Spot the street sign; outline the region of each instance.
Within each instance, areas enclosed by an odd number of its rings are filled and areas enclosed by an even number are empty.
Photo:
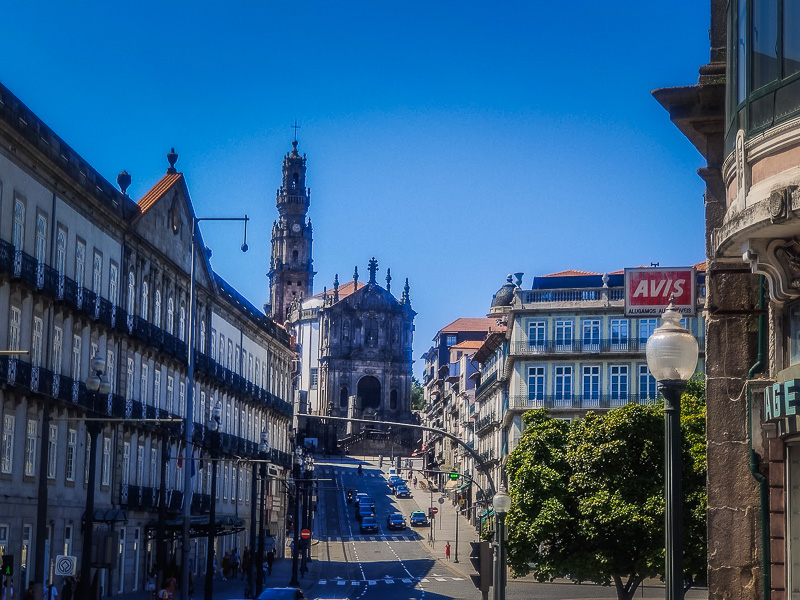
[[[4,554],[2,557],[2,567],[0,568],[3,577],[9,576],[13,576],[14,555],[9,554]]]
[[[639,268],[625,269],[624,278],[624,303],[626,316],[659,316],[663,313],[673,295],[677,310],[684,316],[694,316],[696,312],[696,290],[697,278],[695,269],[691,267],[658,267],[656,268]]]
[[[430,510],[431,513],[435,515],[436,514],[438,513],[438,507],[431,507]]]
[[[75,556],[61,555],[57,555],[55,561],[55,575],[60,576],[74,576],[76,573],[76,562],[77,560]]]
[[[302,539],[310,539],[311,537],[311,531],[307,529],[303,529],[300,534]]]
[[[439,505],[440,504],[444,504],[445,500],[445,498],[444,497],[440,497],[438,500]]]

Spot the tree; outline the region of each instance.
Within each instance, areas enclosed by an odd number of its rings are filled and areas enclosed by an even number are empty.
[[[424,410],[424,393],[423,388],[420,383],[416,378],[417,377],[412,376],[411,403],[412,410]]]
[[[584,419],[572,423],[549,417],[546,410],[531,411],[524,415],[525,430],[518,446],[509,458],[507,467],[513,503],[508,518],[508,563],[514,575],[532,573],[541,582],[569,573],[573,580],[615,585],[619,600],[631,600],[642,579],[664,575],[664,427],[663,406],[630,404],[603,414],[588,413]],[[702,383],[691,382],[682,400],[685,578],[690,585],[705,576],[705,403]]]

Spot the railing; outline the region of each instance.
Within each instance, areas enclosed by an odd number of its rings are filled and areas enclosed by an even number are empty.
[[[516,293],[522,304],[543,303],[557,303],[591,301],[598,301],[603,299],[607,295],[609,300],[623,300],[624,296],[624,288],[604,288],[582,288],[542,290],[517,290]]]
[[[494,370],[491,374],[481,381],[480,385],[478,385],[475,391],[476,399],[497,380],[497,370]]]
[[[544,408],[551,409],[606,409],[620,407],[630,403],[649,404],[658,401],[658,397],[652,397],[652,395],[642,394],[612,395],[593,395],[585,396],[577,394],[570,395],[529,397],[525,396],[512,396],[509,400],[509,410],[528,410]]]
[[[603,352],[618,353],[644,353],[646,345],[646,339],[635,338],[619,339],[603,339],[596,338],[592,339],[548,340],[537,342],[525,341],[512,343],[511,348],[512,354],[525,356],[545,354],[599,353]]]
[[[475,432],[477,433],[488,427],[488,426],[497,421],[496,416],[494,411],[490,411],[492,412],[479,419],[475,423]]]

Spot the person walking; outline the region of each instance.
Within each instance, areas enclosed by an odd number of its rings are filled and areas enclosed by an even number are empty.
[[[449,540],[446,544],[445,549],[445,557],[446,561],[450,561],[451,548]]]
[[[29,586],[23,593],[23,600],[34,600],[34,582],[30,582]]]
[[[156,573],[155,569],[150,571],[145,588],[148,594],[148,600],[155,600],[156,590]],[[78,598],[78,600],[83,600],[79,598]]]
[[[273,564],[275,556],[274,550],[272,548],[267,552],[266,556],[267,570],[269,575],[271,575],[272,569]]]
[[[62,587],[61,594],[61,600],[72,600],[73,596],[74,588],[74,581],[71,576],[67,576],[64,580]]]
[[[44,600],[58,600],[59,594],[56,586],[52,584],[52,580],[48,580],[47,583],[44,596]]]

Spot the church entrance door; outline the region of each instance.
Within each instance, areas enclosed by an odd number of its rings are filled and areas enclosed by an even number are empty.
[[[381,385],[378,379],[373,376],[365,376],[359,380],[357,388],[358,404],[362,411],[369,408],[376,410],[380,409],[381,399]]]

